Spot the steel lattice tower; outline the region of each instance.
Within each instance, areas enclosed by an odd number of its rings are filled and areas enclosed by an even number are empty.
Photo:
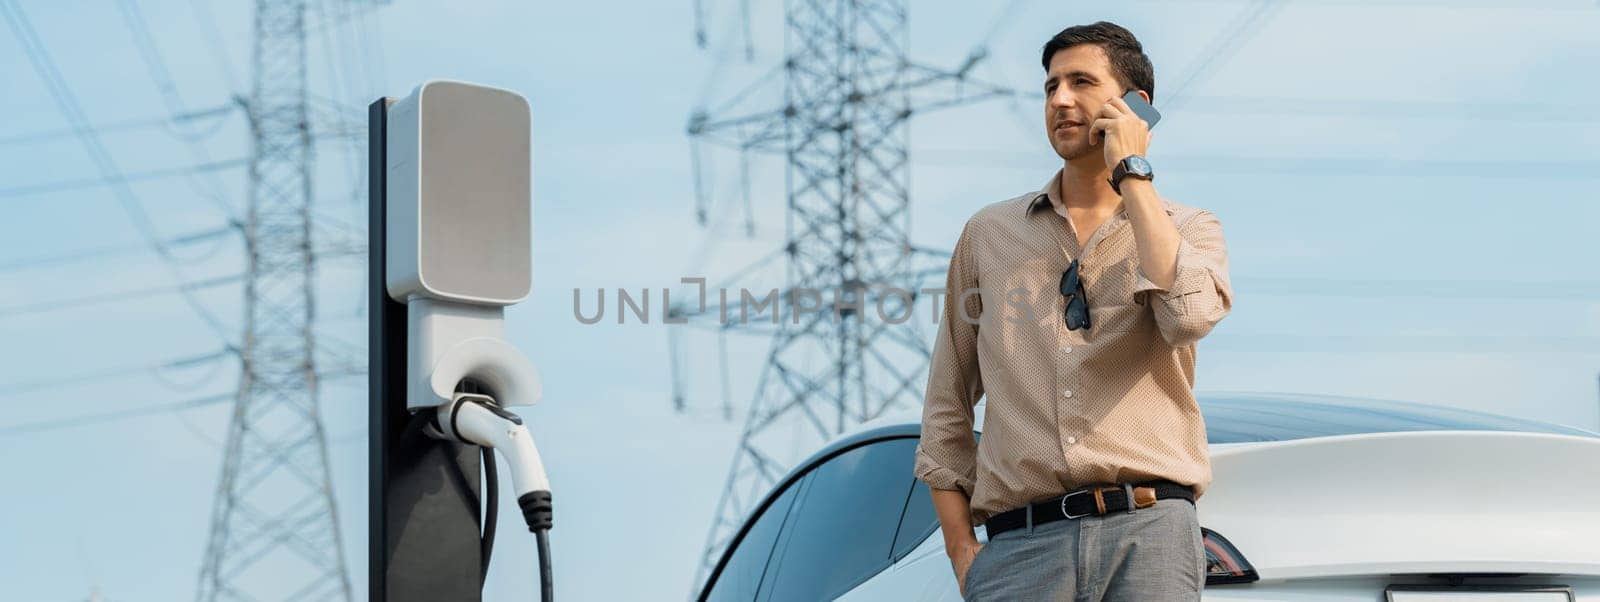
[[[791,448],[809,449],[851,426],[883,414],[887,409],[919,407],[930,352],[918,325],[926,312],[896,321],[914,300],[886,292],[881,286],[919,292],[931,275],[943,275],[948,255],[919,251],[909,241],[908,119],[916,112],[1010,93],[1003,88],[973,81],[966,74],[983,55],[980,50],[956,71],[919,66],[908,59],[906,0],[792,0],[785,5],[784,107],[720,120],[701,111],[690,117],[689,132],[695,144],[702,140],[744,151],[782,153],[787,162],[786,271],[781,324],[773,326],[771,345],[702,557],[695,583],[703,583],[732,536],[764,493],[794,464]],[[790,311],[793,292],[819,290],[824,311],[798,317]],[[710,312],[689,310],[676,304],[675,315],[704,318]],[[878,315],[880,297],[889,321]],[[834,302],[842,308],[835,320]]]
[[[310,211],[314,149],[307,100],[306,6],[302,0],[257,0],[255,9],[252,89],[246,105],[253,139],[246,221],[247,273],[241,374],[197,597],[201,601],[241,599],[323,600],[352,598],[329,473],[325,435],[318,408],[318,384],[314,350],[314,266]]]

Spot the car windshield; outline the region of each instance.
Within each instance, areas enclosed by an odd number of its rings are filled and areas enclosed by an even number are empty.
[[[1340,435],[1389,432],[1449,430],[1534,432],[1596,437],[1600,434],[1576,428],[1473,411],[1407,402],[1299,394],[1212,393],[1198,395],[1200,407],[1206,423],[1209,442],[1214,444],[1290,440]]]

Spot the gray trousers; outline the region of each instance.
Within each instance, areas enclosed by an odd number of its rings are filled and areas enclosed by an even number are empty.
[[[964,600],[972,601],[1042,600],[1078,602],[1123,601],[1199,601],[1205,580],[1205,560],[1201,533],[1194,505],[1185,499],[1159,499],[1154,505],[1134,511],[1064,520],[1006,531],[990,539],[974,559],[966,577]]]

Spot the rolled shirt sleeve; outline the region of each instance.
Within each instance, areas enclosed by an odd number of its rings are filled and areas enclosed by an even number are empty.
[[[1164,289],[1149,280],[1141,266],[1136,275],[1135,294],[1148,291],[1148,297],[1153,299],[1153,313],[1163,339],[1173,347],[1193,345],[1210,332],[1230,311],[1233,297],[1229,279],[1226,247],[1220,221],[1210,211],[1202,211],[1179,228],[1180,239],[1176,259],[1175,279],[1171,289]]]
[[[984,394],[977,357],[978,317],[982,314],[981,298],[975,291],[979,285],[971,240],[973,221],[968,221],[952,253],[940,317],[940,323],[929,367],[920,439],[915,458],[914,475],[933,489],[960,490],[971,498],[976,480],[976,441],[974,435],[974,407]],[[965,290],[975,294],[964,295]]]

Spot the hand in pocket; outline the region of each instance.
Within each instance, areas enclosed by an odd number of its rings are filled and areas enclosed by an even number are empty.
[[[951,556],[953,568],[958,579],[958,587],[964,597],[966,588],[966,580],[971,567],[975,559],[985,544],[975,542],[973,545],[967,546]]]

